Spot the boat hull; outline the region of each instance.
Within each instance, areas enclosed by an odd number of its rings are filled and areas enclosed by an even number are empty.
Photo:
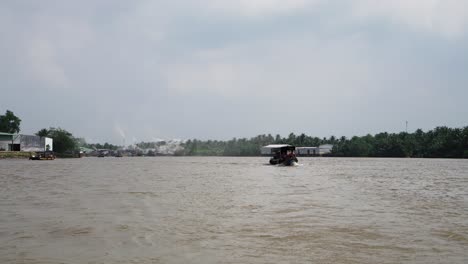
[[[54,160],[55,158],[55,154],[52,152],[36,152],[38,153],[30,154],[32,155],[28,158],[31,160]]]
[[[291,158],[284,159],[278,158],[271,158],[269,162],[272,165],[278,165],[289,166],[293,166],[297,165],[298,161],[299,160],[295,157]]]

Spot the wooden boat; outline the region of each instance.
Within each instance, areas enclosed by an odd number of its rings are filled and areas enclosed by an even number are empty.
[[[298,160],[295,153],[295,146],[284,144],[272,144],[274,145],[270,145],[262,147],[261,151],[262,155],[266,155],[273,156],[268,162],[272,165],[276,165],[293,166],[297,164]]]
[[[32,152],[29,158],[31,160],[54,160],[56,157],[54,153],[55,152],[49,151],[44,151],[42,152]]]

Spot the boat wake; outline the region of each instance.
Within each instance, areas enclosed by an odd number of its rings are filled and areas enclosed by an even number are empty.
[[[290,165],[286,165],[282,163],[278,164],[276,164],[276,166],[283,167],[301,167],[304,165],[296,162],[291,162],[291,164]]]

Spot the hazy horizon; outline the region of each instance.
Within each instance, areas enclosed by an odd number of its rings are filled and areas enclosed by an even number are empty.
[[[127,144],[164,138],[227,140],[233,138],[248,138],[263,134],[287,136],[291,132],[319,137],[346,136],[405,131],[405,120],[410,133],[419,128],[427,131],[438,126],[463,127],[468,125],[468,88],[468,1],[443,1],[405,0],[383,1],[356,0],[332,1],[318,0],[200,1],[83,1],[75,2],[53,1],[6,1],[0,2],[0,74],[1,80],[0,115],[9,109],[22,119],[21,133],[32,134],[43,128],[61,127],[90,142],[122,144],[124,137]]]

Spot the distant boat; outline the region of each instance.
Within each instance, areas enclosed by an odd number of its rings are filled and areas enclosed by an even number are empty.
[[[261,148],[261,151],[262,155],[266,155],[270,156],[270,155],[274,156],[268,161],[272,165],[277,165],[292,166],[297,165],[298,161],[298,160],[295,153],[295,146],[290,145],[286,144],[274,144],[266,146],[265,146]]]
[[[106,149],[99,149],[97,152],[97,157],[102,157],[109,156],[109,151]]]
[[[31,153],[30,157],[28,158],[31,160],[54,160],[55,158],[55,156],[54,152],[50,151],[43,151],[41,152],[35,152]]]

